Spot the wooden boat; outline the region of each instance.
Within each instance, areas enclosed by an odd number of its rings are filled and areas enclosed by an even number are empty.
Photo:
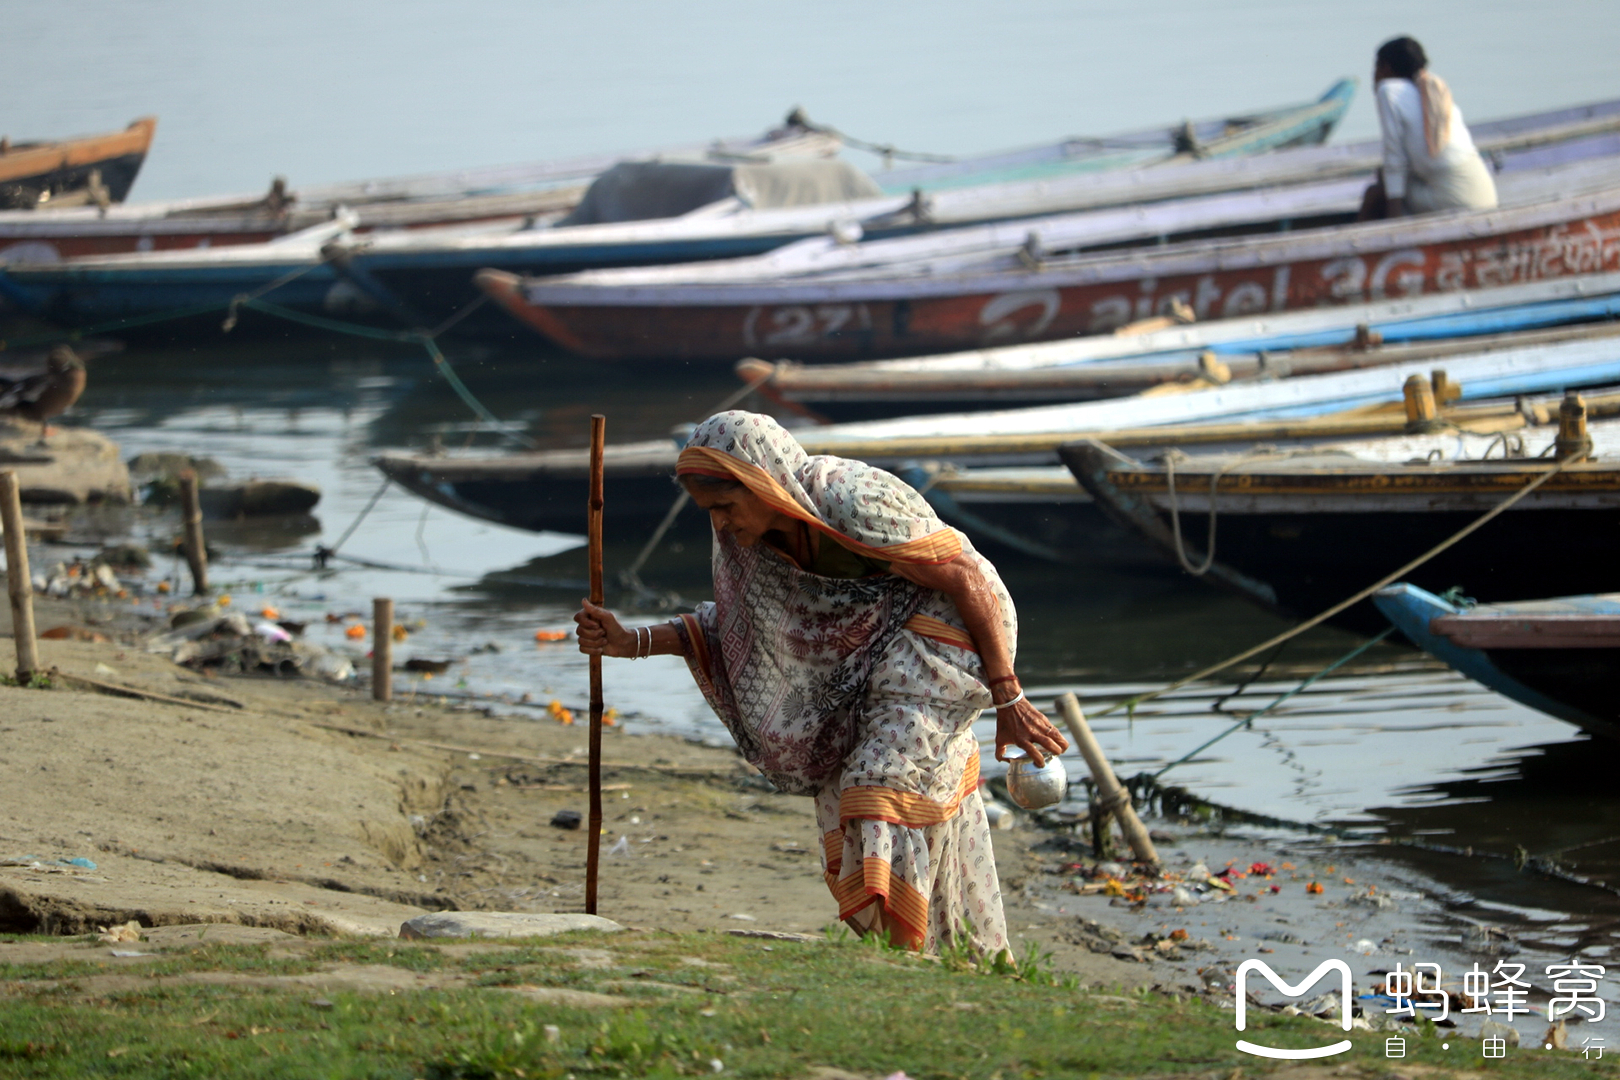
[[[59,258],[261,242],[322,223],[341,205],[359,212],[358,230],[411,229],[456,223],[508,221],[507,231],[534,233],[526,219],[546,225],[577,204],[589,181],[621,160],[751,161],[837,154],[843,142],[834,130],[813,124],[796,110],[781,127],[760,137],[669,147],[632,154],[589,156],[562,161],[288,189],[279,180],[268,195],[239,195],[133,207],[116,216],[54,215],[19,218],[0,213],[0,263],[7,247],[29,243],[30,259]],[[883,190],[900,193],[851,210],[853,215],[901,213],[914,202],[914,193],[1023,180],[1022,193],[1074,175],[1083,186],[1091,173],[1131,166],[1136,172],[1157,165],[1225,161],[1238,156],[1324,140],[1353,97],[1354,80],[1341,80],[1319,100],[1242,117],[1227,117],[1100,138],[1070,138],[1039,147],[971,156],[949,162],[882,171],[874,177]],[[1611,111],[1604,104],[1546,114],[1511,136],[1521,142],[1537,142],[1549,131],[1601,128]],[[642,260],[634,249],[609,259],[559,263],[547,244],[536,270],[554,272],[603,261],[613,266]],[[947,203],[975,202],[971,191],[950,194]],[[817,215],[808,230],[819,234],[826,226],[826,215]],[[767,249],[757,245],[724,249],[726,255]],[[638,244],[641,227],[622,242]],[[936,210],[949,221],[950,205]],[[474,261],[463,276],[484,264]]]
[[[114,207],[20,212],[0,209],[0,262],[53,262],[72,257],[260,243],[328,222],[341,206],[357,212],[356,231],[414,228],[560,215],[576,204],[592,178],[623,160],[753,161],[834,156],[843,145],[835,134],[791,122],[757,135],[669,146],[619,154],[594,154],[549,161],[466,169],[391,178],[290,187],[279,177],[267,192],[149,202]]]
[[[1064,446],[1061,457],[1104,512],[1158,550],[1168,564],[1206,569],[1202,577],[1291,618],[1315,615],[1427,551],[1554,467],[1546,458],[1391,463],[1366,461],[1344,454],[1251,454],[1169,463],[1143,464],[1093,439]],[[1471,594],[1495,603],[1577,592],[1581,588],[1620,589],[1620,562],[1613,559],[1613,539],[1620,526],[1620,467],[1614,457],[1569,464],[1510,510],[1412,572],[1408,580],[1424,588],[1442,590],[1459,584]],[[1385,623],[1371,601],[1364,601],[1331,620],[1344,628],[1373,633]]]
[[[1269,151],[1324,143],[1354,97],[1357,81],[1343,78],[1315,101],[1248,114],[1192,121],[1102,137],[1071,137],[1050,144],[886,171],[876,177],[886,191],[943,191],[958,187],[1013,181],[1041,181],[1078,173],[1247,156]]]
[[[939,352],[1108,332],[1139,319],[1190,309],[1197,317],[1229,317],[1502,285],[1620,269],[1620,245],[1611,241],[1620,222],[1620,189],[1612,162],[1599,159],[1503,183],[1504,207],[1488,211],[1462,211],[1226,240],[1194,240],[1155,247],[1045,258],[1039,246],[1002,251],[977,268],[931,274],[927,263],[845,276],[682,282],[682,267],[656,267],[524,280],[502,273],[480,273],[480,285],[513,314],[566,349],[596,358],[733,359],[745,356],[822,361]]]
[[[1450,357],[1620,334],[1620,327],[1603,321],[1501,334],[1388,344],[1370,335],[1358,342],[1278,352],[1264,350],[1222,358],[1214,354],[1117,360],[1056,369],[1038,369],[991,375],[957,375],[954,385],[939,385],[940,399],[911,414],[975,407],[990,408],[1038,404],[1044,401],[1085,401],[1122,397],[1140,393],[1176,393],[1218,386],[1378,367],[1417,361],[1436,361]],[[758,385],[762,396],[794,413],[829,423],[824,401],[814,410],[806,408],[798,396],[785,398],[782,384],[773,381],[782,371],[758,360],[739,363],[738,374],[756,376],[747,382]],[[789,370],[784,381],[789,387],[809,386],[826,393],[813,377],[822,369],[812,367]],[[837,416],[887,416],[891,411],[859,399],[861,407],[831,410]],[[1620,315],[1620,293],[1607,297],[1604,305]],[[975,390],[983,400],[972,402]]]
[[[1076,536],[1099,536],[1108,529],[1072,476],[1040,465],[1059,462],[1058,448],[1079,438],[1104,438],[1118,447],[1248,447],[1260,442],[1301,446],[1346,439],[1379,440],[1380,449],[1355,443],[1356,453],[1404,461],[1408,456],[1449,457],[1490,451],[1494,438],[1538,452],[1542,444],[1522,432],[1531,426],[1548,424],[1556,414],[1558,401],[1528,397],[1447,404],[1440,413],[1459,432],[1417,441],[1402,437],[1406,424],[1400,380],[1428,365],[1416,364],[1404,372],[1367,372],[1299,378],[1294,383],[1329,382],[1315,396],[1293,392],[1278,398],[1278,386],[1243,387],[1221,406],[1211,397],[1205,410],[1188,408],[1213,390],[1140,401],[1129,399],[1071,407],[1089,427],[1028,426],[1020,433],[944,437],[886,436],[864,424],[859,438],[846,433],[855,426],[798,429],[795,434],[807,451],[861,459],[903,475],[938,504],[943,516],[978,537],[1020,536],[1034,543],[1018,550],[1068,560],[1093,545],[1067,545]],[[533,531],[577,531],[579,500],[585,497],[589,462],[585,450],[560,449],[491,456],[383,454],[371,460],[385,475],[422,498],[473,517]],[[679,440],[671,439],[609,445],[604,456],[609,525],[616,531],[648,531],[660,521],[678,494],[672,482]],[[1509,393],[1535,394],[1577,378],[1620,380],[1620,364],[1588,363],[1606,352],[1587,342],[1556,347],[1581,351],[1505,358],[1487,355],[1472,369],[1448,360],[1451,372],[1466,371]],[[1620,393],[1595,395],[1587,402],[1592,416],[1620,415]],[[1141,565],[1142,545],[1134,542],[1124,561]],[[1346,382],[1377,374],[1379,387]],[[682,520],[699,528],[701,515]]]
[[[1576,596],[1503,604],[1472,604],[1443,598],[1407,582],[1381,589],[1374,598],[1377,608],[1413,643],[1466,676],[1510,698],[1608,739],[1620,741],[1620,593]]]
[[[155,117],[144,117],[131,123],[124,131],[51,142],[16,142],[0,137],[0,210],[33,210],[46,206],[94,204],[104,206],[124,201],[147,155],[157,122]]]
[[[1520,398],[1515,403],[1488,403],[1447,410],[1442,432],[1404,432],[1405,412],[1400,408],[1263,425],[1257,422],[1143,428],[1098,434],[1099,441],[1149,455],[1175,449],[1201,455],[1242,453],[1262,441],[1284,455],[1311,452],[1348,455],[1362,461],[1399,464],[1418,459],[1432,462],[1477,460],[1508,454],[1531,458],[1551,450],[1557,436],[1557,399]],[[935,463],[896,462],[888,466],[924,494],[943,519],[970,534],[978,544],[1044,560],[1110,570],[1180,572],[1157,552],[1105,515],[1068,469],[1060,466],[960,467]],[[1620,414],[1620,392],[1602,392],[1586,396],[1589,416],[1606,418],[1592,425],[1600,454],[1620,456],[1620,425],[1608,419]]]
[[[266,244],[212,250],[86,257],[49,265],[11,261],[0,282],[0,296],[29,314],[72,325],[228,304],[234,296],[278,283],[266,299],[297,310],[411,326],[439,324],[480,297],[471,277],[482,266],[522,273],[553,273],[590,267],[691,261],[757,254],[793,241],[834,231],[894,235],[932,229],[958,221],[979,221],[1053,210],[1094,199],[1105,173],[1085,172],[1055,178],[973,186],[926,196],[917,192],[773,209],[752,209],[731,198],[676,218],[579,224],[520,221],[450,229],[400,230],[339,239],[320,231],[318,244],[293,233]],[[1292,111],[1291,117],[1233,134],[1230,153],[1264,149],[1263,130],[1294,130],[1301,122],[1318,128],[1347,104],[1346,91]],[[1182,155],[1132,174],[1170,172],[1196,179],[1206,170],[1232,164],[1226,157],[1198,160]],[[1556,125],[1557,130],[1620,124],[1620,111],[1595,107],[1597,116]],[[509,333],[510,324],[493,311],[489,323],[460,322],[462,333],[492,326]],[[1227,172],[1218,183],[1241,186],[1258,182],[1253,175]],[[1140,195],[1129,185],[1104,185],[1113,200]],[[1514,139],[1536,141],[1553,129],[1537,128]]]
[[[1342,357],[1346,367],[1400,358],[1402,348],[1436,347],[1436,356],[1499,336],[1610,319],[1620,313],[1620,274],[1605,274],[1255,317],[1171,325],[1165,328],[909,359],[813,365],[745,359],[735,367],[738,378],[780,409],[821,422],[901,416],[944,411],[1007,408],[1051,402],[1085,400],[1170,384],[1195,384],[1227,371],[1234,380],[1248,376],[1281,377],[1331,368],[1331,357]]]
[[[1037,464],[1054,462],[1066,431],[1078,438],[1125,428],[1299,419],[1402,403],[1404,383],[1413,375],[1429,378],[1434,362],[1417,359],[1386,366],[1220,386],[1180,393],[1138,395],[1124,398],[989,412],[929,415],[808,428],[797,433],[802,444],[841,456],[892,461],[914,458],[986,464]],[[1567,387],[1598,386],[1620,381],[1620,349],[1603,336],[1446,358],[1444,365],[1459,402],[1476,402],[1519,394],[1545,393]]]

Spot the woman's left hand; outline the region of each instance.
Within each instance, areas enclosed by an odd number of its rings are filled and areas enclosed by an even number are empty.
[[[1019,746],[1038,768],[1045,765],[1044,753],[1059,754],[1068,749],[1069,743],[1050,720],[1026,698],[1008,708],[997,711],[996,760],[1006,761],[1005,751],[1008,746]]]

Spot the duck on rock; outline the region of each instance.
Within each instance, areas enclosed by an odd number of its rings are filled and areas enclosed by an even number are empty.
[[[69,346],[59,344],[49,352],[42,367],[0,368],[0,416],[13,416],[41,424],[40,445],[46,445],[49,421],[65,412],[75,404],[85,389],[87,378],[84,362]]]

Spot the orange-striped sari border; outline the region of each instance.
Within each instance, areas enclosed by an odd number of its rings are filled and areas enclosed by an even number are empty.
[[[825,866],[828,872],[835,875],[839,872],[841,868],[843,841],[844,834],[841,828],[829,831],[823,834],[822,840]]]
[[[911,616],[903,626],[904,629],[941,643],[977,653],[977,643],[966,630],[933,617],[918,613]]]
[[[962,800],[977,788],[979,779],[979,758],[976,752],[970,755],[957,792],[948,803],[939,803],[917,794],[876,786],[856,786],[845,789],[840,796],[840,822],[856,819],[880,820],[912,828],[920,828],[943,823],[956,815]]]
[[[842,534],[805,509],[763,469],[712,447],[687,447],[681,451],[677,464],[677,475],[692,474],[732,477],[737,480],[774,509],[809,525],[858,554],[885,561],[920,564],[944,564],[954,559],[962,553],[961,539],[954,529],[947,527],[925,536],[893,545],[878,547],[866,545]]]
[[[869,856],[863,859],[861,874],[840,878],[830,872],[827,876],[829,888],[838,904],[840,919],[848,919],[875,901],[881,903],[885,913],[893,923],[897,923],[902,938],[909,947],[920,950],[924,944],[928,922],[928,903],[926,898],[902,878],[895,877],[888,861],[878,856]]]
[[[713,671],[706,637],[696,616],[688,613],[679,616],[694,654],[694,659],[699,669],[712,681]]]

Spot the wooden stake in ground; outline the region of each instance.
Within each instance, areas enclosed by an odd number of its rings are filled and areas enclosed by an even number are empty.
[[[587,867],[585,894],[585,912],[596,915],[599,855],[602,826],[601,787],[601,748],[603,713],[602,658],[599,654],[589,657],[590,696],[589,706],[590,718],[588,774],[589,797]],[[605,443],[605,416],[596,413],[592,417],[589,497],[587,522],[590,598],[591,602],[599,605],[604,602],[603,575],[603,463]]]
[[[184,533],[183,549],[193,578],[195,596],[208,594],[207,557],[202,522],[197,476],[194,470],[187,469],[180,472],[179,479],[183,513]]]
[[[1065,694],[1058,698],[1057,703],[1064,720],[1087,763],[1097,787],[1098,798],[1092,813],[1111,814],[1117,818],[1137,860],[1157,864],[1160,860],[1149,835],[1132,806],[1129,794],[1119,782],[1086,721],[1077,698],[1074,694]]]
[[[381,702],[391,701],[393,622],[393,602],[391,598],[374,598],[373,667],[372,675],[374,700]]]
[[[16,677],[19,685],[27,685],[39,666],[32,603],[32,580],[27,556],[26,539],[20,502],[20,486],[14,471],[0,472],[0,527],[4,533],[4,547],[7,563],[7,575],[16,657]]]

